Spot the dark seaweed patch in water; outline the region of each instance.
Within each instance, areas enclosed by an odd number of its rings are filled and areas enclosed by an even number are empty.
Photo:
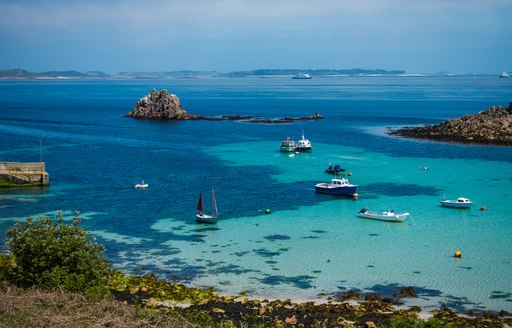
[[[490,298],[493,299],[505,299],[512,298],[512,293],[508,292],[500,291],[492,291]]]
[[[264,248],[260,248],[262,249],[254,249],[253,251],[257,254],[263,257],[272,257],[277,256],[282,254],[279,252],[274,251],[270,251]]]
[[[460,266],[459,267],[463,269],[470,270],[472,269],[472,267]]]
[[[375,268],[375,266],[373,265],[367,265],[368,268]]]
[[[239,257],[241,257],[249,253],[249,251],[245,251],[241,252],[236,252],[229,255],[235,255]]]
[[[216,273],[230,273],[238,275],[245,273],[254,272],[259,272],[259,271],[247,269],[244,269],[240,266],[232,265],[234,264],[231,264],[224,266],[216,268],[216,269],[211,271],[211,272]]]
[[[173,255],[183,252],[177,248],[169,248],[167,249],[163,249],[155,252],[150,255],[154,256],[160,256]]]
[[[372,184],[361,186],[360,190],[361,194],[377,194],[389,196],[415,196],[419,195],[436,196],[440,194],[442,190],[441,189],[428,186],[424,186],[415,184],[384,183],[383,183],[377,184]]]
[[[394,284],[383,285],[379,284],[375,285],[368,289],[372,291],[372,292],[380,294],[387,297],[392,297],[394,293],[395,293],[405,286],[398,284]],[[420,287],[412,286],[407,286],[414,289],[416,293],[417,297],[438,297],[442,295],[441,290],[428,289]]]
[[[413,271],[414,274],[419,274],[422,272],[420,271]]]
[[[264,238],[270,241],[284,240],[288,240],[292,238],[286,235],[282,235],[276,234],[274,235],[265,236]]]
[[[321,270],[313,270],[312,273],[318,274],[322,272]]]
[[[215,250],[210,253],[221,253],[221,251],[217,250]]]
[[[313,230],[310,232],[321,234],[327,233],[327,231],[321,230]]]
[[[379,236],[379,234],[374,233],[370,233],[372,234],[370,234],[368,235],[373,237],[374,236]]]
[[[282,252],[290,251],[288,250],[291,248],[288,247],[284,247],[286,248],[279,248],[278,250]]]
[[[173,259],[162,262],[166,267],[165,270],[155,266],[147,266],[149,271],[159,276],[165,275],[162,277],[169,276],[177,276],[181,280],[185,282],[189,282],[200,276],[206,275],[207,270],[207,266],[196,266],[188,264],[187,262],[183,260],[178,258]]]
[[[308,236],[304,237],[301,237],[301,239],[318,239],[321,237],[315,236]]]
[[[209,227],[198,227],[194,229],[197,232],[203,232],[213,231],[217,231],[221,230],[217,227],[207,226]]]
[[[272,260],[269,260],[265,261],[265,263],[270,264],[277,264],[278,262],[279,261]]]
[[[302,275],[294,277],[287,277],[280,275],[275,275],[271,276],[268,276],[260,280],[262,283],[273,286],[283,284],[289,284],[301,289],[306,289],[313,288],[311,282],[314,277],[307,275]]]
[[[441,308],[446,307],[447,307],[458,312],[467,312],[471,309],[479,309],[483,310],[486,308],[483,306],[479,305],[479,303],[472,302],[466,297],[457,297],[450,295],[448,295],[443,298],[445,302],[441,304]]]

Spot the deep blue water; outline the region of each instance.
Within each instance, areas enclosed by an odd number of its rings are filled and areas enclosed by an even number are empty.
[[[507,106],[512,99],[512,80],[487,77],[335,77],[304,81],[281,78],[243,79],[194,79],[127,81],[0,81],[0,161],[39,161],[39,145],[42,140],[42,156],[51,180],[50,188],[37,188],[0,190],[0,237],[16,220],[62,210],[69,214],[80,209],[84,228],[99,233],[99,240],[107,246],[107,256],[118,266],[128,270],[141,266],[163,272],[165,277],[176,274],[192,284],[207,273],[207,266],[188,263],[183,257],[168,261],[164,269],[153,263],[141,263],[135,254],[148,250],[171,256],[184,251],[182,246],[167,247],[169,242],[204,243],[212,231],[222,236],[222,223],[217,228],[197,226],[192,218],[199,191],[208,192],[213,185],[216,189],[223,218],[226,222],[239,220],[241,230],[250,230],[253,224],[238,219],[258,216],[257,209],[271,208],[273,213],[294,210],[298,217],[309,217],[302,209],[333,201],[311,192],[311,186],[319,180],[308,171],[282,179],[290,170],[277,150],[281,140],[289,136],[298,139],[303,129],[307,138],[322,149],[357,149],[350,156],[378,155],[396,159],[397,163],[416,157],[420,163],[427,160],[468,161],[483,161],[482,171],[491,167],[508,167],[512,162],[512,147],[493,147],[417,141],[385,136],[385,127],[430,124],[487,109],[495,105]],[[177,94],[187,112],[207,116],[230,115],[259,115],[266,118],[307,116],[318,112],[326,117],[322,120],[296,122],[291,124],[257,124],[228,121],[159,122],[137,120],[123,117],[137,101],[153,89],[164,89]],[[394,182],[384,186],[366,180],[367,199],[403,195],[440,197],[446,188],[413,184],[394,188]],[[177,224],[174,230],[154,229],[164,218]],[[151,184],[149,189],[140,192],[132,187],[142,179]],[[325,161],[315,149],[308,159]],[[243,239],[232,243],[244,250]],[[500,279],[511,278],[510,267]],[[268,245],[274,245],[275,239],[264,239]],[[503,177],[512,183],[510,172]],[[322,172],[325,167],[316,167],[316,171]],[[268,277],[261,284],[273,281]]]

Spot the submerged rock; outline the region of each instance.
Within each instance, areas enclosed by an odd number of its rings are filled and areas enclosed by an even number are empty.
[[[509,107],[494,106],[487,110],[478,113],[474,115],[467,115],[446,121],[436,125],[420,127],[407,127],[396,130],[389,131],[389,134],[394,135],[414,138],[467,143],[473,143],[495,145],[512,145],[512,102],[510,102]]]

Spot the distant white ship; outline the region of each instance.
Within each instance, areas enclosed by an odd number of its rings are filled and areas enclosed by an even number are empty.
[[[506,72],[502,72],[499,77],[502,78],[509,78],[509,74]]]
[[[306,73],[299,73],[295,75],[291,78],[294,79],[310,79],[312,78],[311,75],[310,75]]]

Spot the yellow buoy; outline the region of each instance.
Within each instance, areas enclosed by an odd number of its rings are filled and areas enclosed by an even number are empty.
[[[354,193],[353,196],[354,198],[358,198],[358,194],[356,193]]]
[[[271,213],[270,209],[266,209],[265,212],[266,214],[270,214]]]
[[[299,152],[298,151],[294,154],[299,155]]]
[[[454,257],[459,258],[463,255],[462,254],[460,251],[456,251],[454,254]]]

